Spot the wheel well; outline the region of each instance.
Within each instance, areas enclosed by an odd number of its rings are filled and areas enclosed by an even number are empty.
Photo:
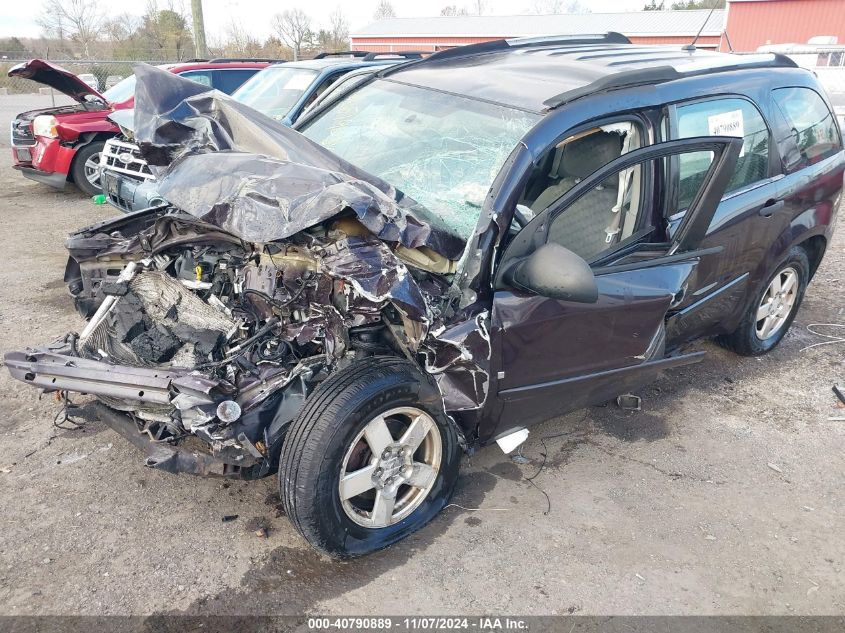
[[[76,151],[70,164],[68,169],[67,180],[69,182],[74,182],[73,177],[73,171],[78,155],[80,149],[96,141],[104,141],[115,136],[115,133],[103,132],[97,132],[95,133],[90,133],[80,140],[76,146]]]
[[[810,264],[809,278],[812,279],[817,269],[820,264],[825,251],[827,244],[825,237],[821,235],[817,235],[807,239],[798,245],[806,251]]]

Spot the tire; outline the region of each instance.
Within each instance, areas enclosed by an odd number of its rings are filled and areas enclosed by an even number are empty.
[[[772,272],[755,296],[738,328],[730,333],[716,337],[718,343],[742,356],[757,356],[767,353],[776,347],[789,329],[800,306],[809,281],[810,265],[806,251],[800,245],[791,249],[787,255]],[[783,313],[781,324],[767,336],[760,336],[765,320],[758,321],[758,309],[762,308],[763,300],[769,298],[769,290],[775,278],[782,280],[789,278],[787,271],[794,271],[796,288],[794,298],[788,311]]]
[[[454,489],[460,465],[461,452],[456,431],[445,415],[441,395],[436,386],[411,363],[402,359],[380,356],[358,361],[329,377],[310,396],[288,432],[281,454],[279,474],[280,492],[286,513],[297,530],[317,550],[334,558],[344,559],[364,555],[383,548],[411,534],[431,521],[447,503]],[[342,473],[352,474],[373,467],[374,479],[383,465],[382,473],[389,483],[380,492],[376,487],[345,500],[341,499]],[[382,458],[390,453],[388,462],[380,459],[365,431],[380,423],[383,419],[395,443],[381,453]],[[397,438],[404,439],[403,432],[415,421],[424,422],[426,436],[416,449],[410,441],[399,458]],[[392,486],[398,486],[394,505],[378,514],[376,507],[381,495],[389,497]],[[438,459],[438,468],[420,469],[424,461]],[[394,522],[375,527],[379,514]],[[405,464],[399,475],[393,476],[397,462]],[[426,472],[424,485],[416,479],[417,472]],[[397,483],[406,479],[421,486]],[[373,504],[367,513],[367,503]]]
[[[104,141],[95,141],[84,146],[76,152],[71,169],[71,176],[78,189],[88,196],[93,196],[102,193],[102,188],[97,184],[90,182],[86,173],[86,163],[98,156],[102,151],[105,145]]]

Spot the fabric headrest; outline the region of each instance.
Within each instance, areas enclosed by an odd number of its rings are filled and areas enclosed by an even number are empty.
[[[573,141],[567,144],[562,148],[563,154],[558,171],[558,177],[569,177],[582,179],[620,156],[622,149],[623,138],[620,134],[603,132],[598,132]]]

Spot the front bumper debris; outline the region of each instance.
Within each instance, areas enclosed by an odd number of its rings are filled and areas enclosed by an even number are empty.
[[[49,350],[31,350],[26,352],[16,351],[6,352],[5,364],[14,378],[43,389],[69,391],[136,402],[140,405],[176,405],[184,412],[193,407],[204,406],[215,406],[220,397],[215,397],[215,391],[224,386],[225,382],[210,379],[184,371],[117,365],[64,354]]]
[[[63,189],[67,181],[67,174],[61,173],[48,173],[35,168],[21,165],[13,165],[13,168],[21,172],[23,176],[31,180],[59,189]]]
[[[223,477],[237,479],[250,479],[255,477],[256,460],[245,455],[240,459],[228,460],[205,453],[154,441],[142,432],[130,416],[114,410],[100,403],[93,402],[84,406],[85,411],[80,415],[85,418],[94,417],[100,420],[146,454],[144,462],[146,466],[173,474],[183,473],[206,477]]]
[[[116,365],[64,354],[50,350],[31,350],[27,352],[12,351],[5,354],[5,363],[14,378],[49,391],[71,391],[121,402],[135,402],[138,408],[173,406],[179,409],[184,423],[204,423],[211,419],[217,403],[228,396],[225,383],[184,371]],[[68,411],[70,415],[88,420],[99,419],[145,453],[145,465],[171,473],[185,473],[203,476],[219,476],[233,478],[252,478],[263,460],[246,450],[237,442],[216,454],[209,452],[189,449],[156,439],[145,421],[99,402],[91,402]]]

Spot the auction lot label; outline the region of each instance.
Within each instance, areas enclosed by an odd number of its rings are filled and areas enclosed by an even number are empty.
[[[420,631],[438,632],[443,631],[478,631],[483,633],[505,631],[530,631],[526,618],[503,616],[477,616],[469,617],[459,616],[455,617],[443,616],[421,616],[403,617],[324,617],[308,618],[307,626],[309,631],[405,631],[409,632]]]

